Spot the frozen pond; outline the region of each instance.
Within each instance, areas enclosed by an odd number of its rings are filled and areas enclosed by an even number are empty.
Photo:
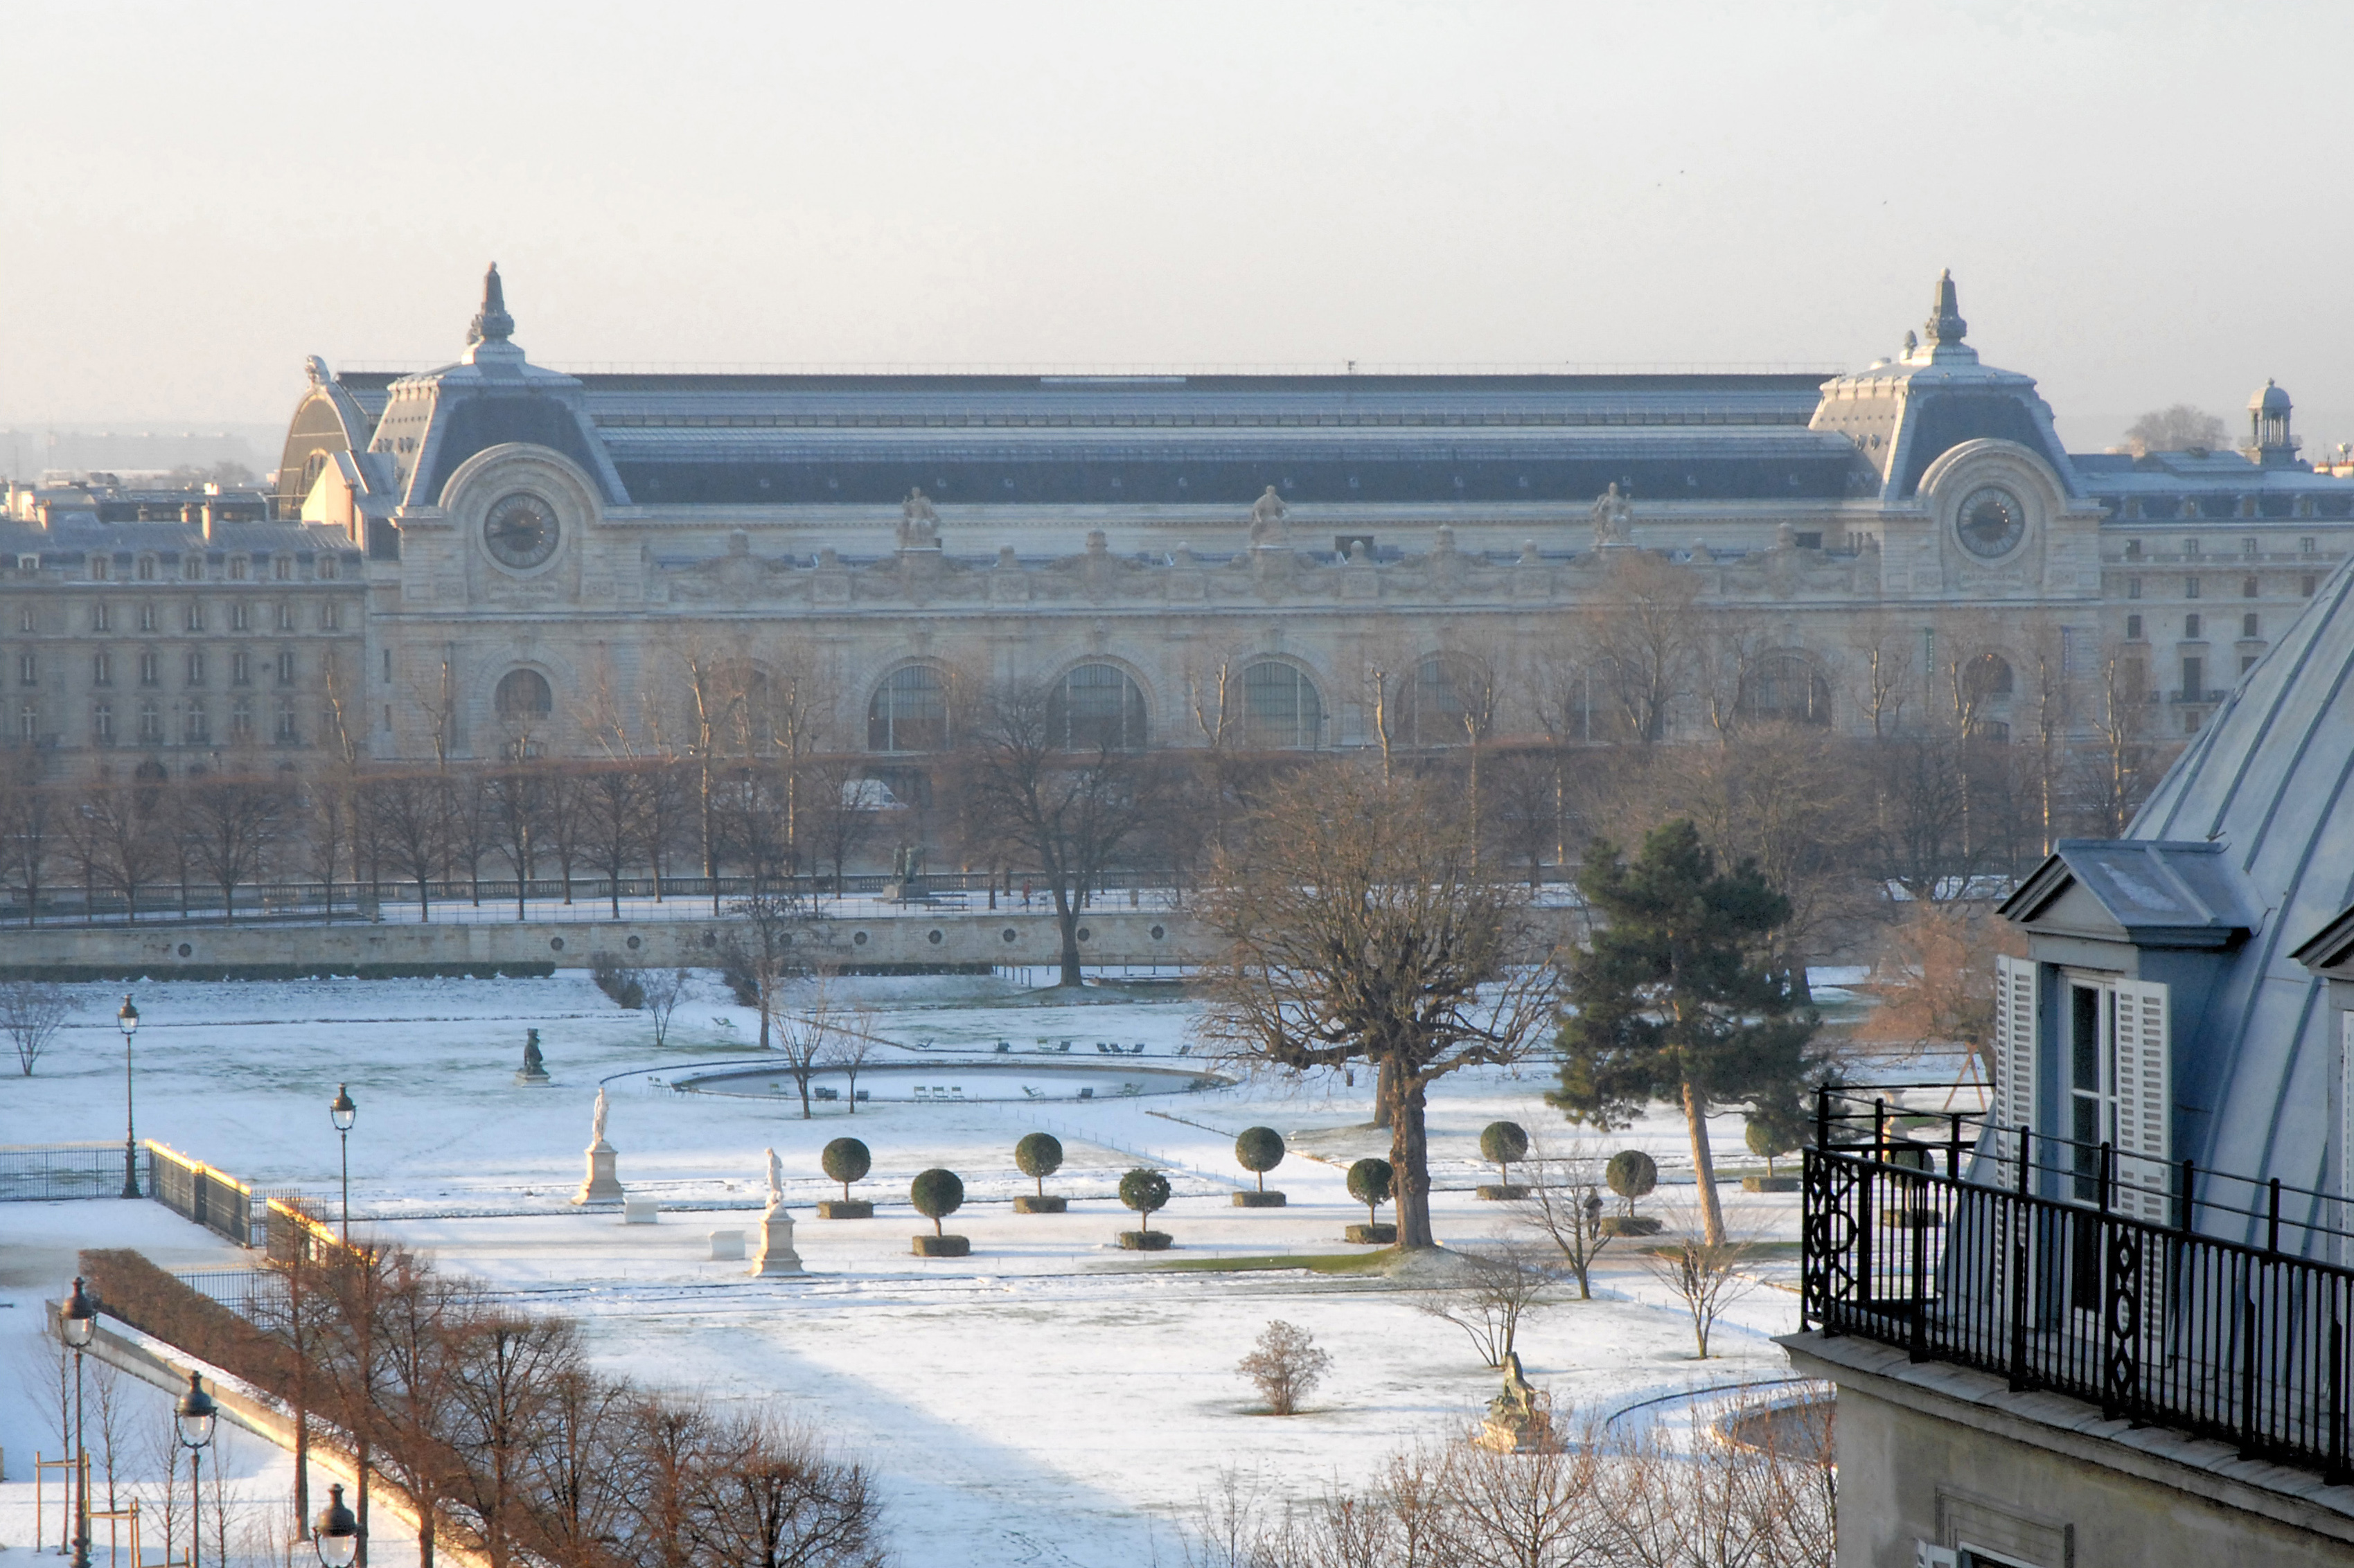
[[[856,1075],[856,1094],[863,1099],[922,1103],[1001,1101],[1087,1100],[1187,1093],[1222,1086],[1228,1081],[1200,1070],[1080,1061],[1068,1064],[1034,1062],[888,1064],[863,1067]],[[737,1096],[799,1096],[797,1083],[772,1061],[721,1065],[706,1071],[671,1074],[669,1082],[681,1091]],[[847,1100],[852,1080],[843,1072],[828,1070],[811,1075],[812,1098],[830,1103]]]

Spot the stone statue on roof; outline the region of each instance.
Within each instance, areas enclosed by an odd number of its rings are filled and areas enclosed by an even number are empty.
[[[1288,508],[1278,493],[1277,487],[1270,483],[1251,509],[1250,545],[1256,548],[1278,545],[1288,536]]]
[[[1590,513],[1596,547],[1632,544],[1631,530],[1633,513],[1631,498],[1622,493],[1616,482],[1611,482],[1605,494],[1596,500]]]
[[[492,262],[485,275],[482,308],[471,324],[466,341],[469,347],[486,341],[504,341],[511,337],[515,325],[504,302],[503,282],[495,262]]]
[[[929,548],[938,546],[939,516],[930,499],[918,488],[914,488],[903,503],[901,520],[896,533],[899,548]]]

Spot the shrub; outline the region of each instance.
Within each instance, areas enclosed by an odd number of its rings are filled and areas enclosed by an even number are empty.
[[[644,989],[635,972],[621,968],[611,958],[599,957],[592,963],[592,977],[597,986],[621,1008],[633,1011],[643,1009],[646,1000]]]
[[[920,1172],[911,1183],[910,1199],[919,1213],[935,1221],[936,1234],[944,1234],[940,1222],[961,1206],[964,1194],[963,1183],[955,1173],[943,1168],[932,1168]]]
[[[1258,1177],[1258,1191],[1265,1192],[1264,1174],[1280,1164],[1286,1156],[1286,1146],[1281,1135],[1273,1128],[1261,1126],[1246,1128],[1238,1136],[1235,1144],[1235,1156],[1239,1164]]]
[[[1270,1321],[1257,1340],[1257,1349],[1238,1363],[1238,1370],[1257,1385],[1272,1414],[1291,1415],[1330,1367],[1331,1354],[1314,1346],[1310,1332],[1282,1320]]]
[[[1171,1188],[1167,1177],[1161,1171],[1148,1168],[1138,1168],[1127,1172],[1119,1181],[1119,1193],[1123,1204],[1140,1213],[1143,1232],[1150,1234],[1150,1215],[1155,1211],[1166,1205],[1171,1196]]]
[[[1043,1178],[1059,1170],[1064,1159],[1064,1150],[1058,1139],[1046,1132],[1034,1132],[1022,1138],[1014,1148],[1014,1159],[1019,1171],[1034,1179],[1039,1195],[1043,1196]]]
[[[1518,1124],[1506,1119],[1490,1123],[1480,1133],[1479,1147],[1484,1160],[1500,1166],[1505,1185],[1510,1185],[1509,1165],[1527,1154],[1530,1142],[1526,1130]]]
[[[864,1178],[871,1169],[871,1154],[866,1145],[855,1139],[844,1137],[834,1139],[825,1145],[821,1154],[822,1168],[828,1178],[842,1184],[845,1202],[849,1200],[849,1183]]]
[[[1393,1167],[1387,1160],[1375,1158],[1365,1158],[1353,1162],[1347,1172],[1347,1189],[1358,1201],[1366,1202],[1369,1210],[1369,1223],[1378,1224],[1377,1209],[1382,1202],[1389,1201],[1394,1192],[1394,1177]]]
[[[1605,1171],[1606,1181],[1612,1191],[1625,1201],[1625,1212],[1632,1215],[1636,1200],[1651,1192],[1657,1185],[1658,1172],[1656,1163],[1649,1154],[1639,1150],[1622,1150],[1609,1159]]]
[[[80,1252],[78,1261],[87,1292],[101,1312],[265,1388],[281,1391],[291,1381],[288,1353],[264,1332],[231,1308],[201,1293],[133,1249],[103,1249]]]
[[[1747,1121],[1744,1136],[1747,1149],[1767,1161],[1769,1178],[1774,1176],[1774,1160],[1795,1151],[1799,1146],[1798,1139],[1787,1124],[1779,1118],[1752,1115]]]

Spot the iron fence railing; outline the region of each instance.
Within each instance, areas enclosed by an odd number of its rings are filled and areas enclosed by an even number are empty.
[[[202,1161],[196,1160],[153,1140],[146,1140],[148,1194],[176,1213],[244,1247],[260,1246],[264,1238],[261,1205],[251,1186]]]
[[[2181,1171],[2161,1220],[2120,1211],[2141,1194],[2121,1184],[2115,1151],[2103,1148],[2087,1186],[2076,1146],[2017,1130],[1987,1128],[1978,1117],[1913,1116],[1882,1100],[1864,1117],[1851,1097],[1825,1090],[1818,1105],[1815,1147],[1805,1151],[1801,1311],[1808,1326],[1903,1348],[1914,1361],[1957,1362],[2005,1377],[2015,1390],[2048,1390],[2098,1404],[2108,1416],[2179,1428],[2233,1444],[2244,1457],[2320,1469],[2331,1482],[2349,1479],[2348,1326],[2354,1323],[2354,1268],[2284,1250],[2276,1220],[2264,1241],[2243,1241],[2196,1227],[2253,1217],[2193,1195],[2211,1173]],[[2243,1181],[2278,1213],[2277,1188]]]
[[[118,1196],[122,1191],[126,1166],[124,1146],[122,1142],[72,1142],[37,1145],[0,1146],[0,1201],[44,1201]]]

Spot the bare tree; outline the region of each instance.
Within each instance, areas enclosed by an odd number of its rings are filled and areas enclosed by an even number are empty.
[[[56,793],[39,778],[37,758],[18,752],[0,759],[0,862],[22,895],[25,922],[29,926],[35,923],[48,872],[58,851],[58,829],[55,809]]]
[[[1596,590],[1597,601],[1582,620],[1583,662],[1627,736],[1649,746],[1668,737],[1677,695],[1691,684],[1698,656],[1699,630],[1697,602],[1701,583],[1696,574],[1644,551],[1616,551]]]
[[[968,762],[966,782],[975,817],[990,838],[1036,864],[1054,905],[1061,938],[1061,985],[1076,988],[1082,981],[1078,929],[1084,899],[1153,817],[1158,775],[1144,758],[1123,748],[1128,738],[1102,736],[1089,747],[1085,731],[1064,710],[1054,682],[1015,681],[993,688],[985,701]]]
[[[838,1018],[824,1054],[823,1065],[843,1074],[845,1079],[844,1102],[850,1114],[855,1115],[857,1097],[856,1078],[883,1043],[874,1033],[875,1012],[872,1004],[862,1001],[850,1004],[846,1017]]]
[[[1604,1202],[1600,1196],[1605,1159],[1595,1146],[1581,1139],[1556,1156],[1539,1142],[1533,1142],[1522,1166],[1530,1178],[1522,1214],[1523,1224],[1550,1242],[1560,1255],[1563,1268],[1576,1281],[1581,1299],[1591,1299],[1590,1272],[1612,1237],[1602,1226]]]
[[[1201,916],[1225,949],[1202,977],[1209,1005],[1198,1027],[1204,1039],[1237,1058],[1297,1072],[1366,1060],[1377,1067],[1380,1095],[1390,1112],[1400,1247],[1432,1248],[1424,1102],[1430,1084],[1461,1068],[1517,1061],[1551,1021],[1555,977],[1548,946],[1526,915],[1525,889],[1479,870],[1464,824],[1431,783],[1403,779],[1389,786],[1363,768],[1344,764],[1301,771],[1270,789],[1245,848],[1222,859]]]
[[[726,1421],[715,1435],[717,1456],[699,1472],[687,1518],[696,1560],[740,1568],[879,1568],[885,1557],[879,1507],[864,1467],[831,1459],[819,1439],[806,1428],[762,1410]]]
[[[801,978],[797,985],[777,987],[773,993],[764,987],[763,997],[774,994],[777,1021],[775,1044],[798,1091],[804,1120],[812,1116],[811,1086],[813,1076],[835,1054],[843,1021],[833,1000],[829,976],[822,972]]]
[[[787,989],[809,968],[795,948],[809,934],[809,916],[803,903],[786,893],[764,893],[742,900],[736,906],[744,936],[729,935],[728,948],[733,965],[748,983],[759,1025],[758,1047],[763,1050],[771,1049],[777,1022],[785,1007]]]
[[[0,1033],[5,1033],[14,1046],[24,1075],[30,1076],[39,1057],[45,1053],[71,1010],[71,996],[64,986],[52,981],[23,979],[0,981]]]
[[[1514,1349],[1518,1328],[1524,1317],[1543,1306],[1546,1292],[1560,1281],[1564,1271],[1532,1247],[1510,1244],[1498,1249],[1458,1254],[1459,1278],[1450,1284],[1431,1287],[1417,1303],[1418,1310],[1462,1329],[1489,1367],[1500,1367]]]
[[[1669,1241],[1648,1248],[1643,1255],[1644,1266],[1652,1277],[1669,1288],[1689,1315],[1694,1330],[1698,1359],[1707,1360],[1711,1335],[1724,1309],[1755,1288],[1755,1281],[1742,1272],[1752,1250],[1747,1241],[1734,1237],[1711,1239],[1698,1213],[1674,1214],[1670,1222],[1675,1234]]]
[[[581,1355],[577,1330],[566,1320],[493,1309],[473,1316],[457,1344],[450,1398],[452,1449],[462,1462],[453,1478],[454,1499],[473,1514],[491,1568],[504,1568],[515,1559],[517,1540],[527,1521],[524,1505],[530,1490],[532,1449],[565,1375],[579,1368]]]
[[[653,1044],[659,1048],[665,1045],[673,1016],[677,1006],[691,988],[694,973],[686,968],[647,968],[639,972],[638,979],[643,999],[643,1007],[654,1029]]]
[[[2181,451],[2202,454],[2223,448],[2230,439],[2224,419],[2189,404],[2179,403],[2141,414],[2126,429],[2124,444],[2137,457],[2155,451]]]

